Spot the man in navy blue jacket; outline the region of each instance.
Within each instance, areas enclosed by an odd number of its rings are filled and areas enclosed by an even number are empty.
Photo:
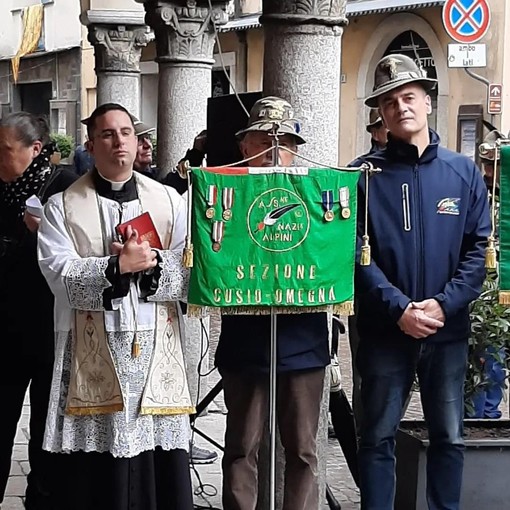
[[[362,380],[363,419],[359,452],[362,510],[392,510],[395,491],[395,436],[416,372],[418,376],[423,409],[430,440],[427,456],[427,499],[430,510],[459,510],[463,465],[463,393],[469,333],[469,303],[479,296],[485,275],[484,262],[486,242],[490,232],[490,223],[487,192],[480,172],[471,159],[441,147],[438,135],[429,128],[427,117],[431,112],[431,100],[428,92],[437,84],[407,56],[395,54],[382,58],[376,67],[374,91],[365,101],[366,106],[378,107],[382,118],[390,133],[387,148],[361,158],[381,168],[383,172],[370,180],[368,230],[372,254],[371,265],[356,267],[356,295],[359,308],[357,318],[360,341],[357,362]],[[360,203],[364,203],[365,183],[360,181]],[[359,214],[360,236],[364,230],[364,216]]]

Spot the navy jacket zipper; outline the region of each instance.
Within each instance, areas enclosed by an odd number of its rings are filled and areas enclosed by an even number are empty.
[[[421,180],[419,170],[419,165],[417,162],[413,168],[415,179],[415,208],[417,219],[415,233],[416,244],[417,278],[416,299],[421,300],[424,298],[424,277],[423,270],[424,266],[423,261],[424,254],[423,229],[423,216],[421,194]]]

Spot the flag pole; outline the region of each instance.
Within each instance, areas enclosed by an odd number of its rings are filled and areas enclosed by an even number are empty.
[[[275,510],[276,500],[276,453],[277,415],[276,417],[277,409],[277,314],[274,307],[271,305],[270,315],[271,319],[270,336],[271,334],[270,357],[270,398],[269,421],[270,443],[270,460],[269,493],[270,503],[269,510]],[[279,141],[278,134],[279,124],[275,122],[273,128],[271,135],[273,137],[272,146],[272,160],[273,166],[278,166],[279,162]]]

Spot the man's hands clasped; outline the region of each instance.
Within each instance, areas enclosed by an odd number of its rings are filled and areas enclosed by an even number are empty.
[[[404,333],[417,339],[425,338],[435,333],[444,326],[445,316],[440,304],[434,299],[427,299],[420,302],[411,302],[407,307],[398,322],[399,327]]]
[[[129,225],[126,230],[126,240],[125,244],[114,242],[112,246],[112,253],[119,256],[119,266],[121,274],[141,272],[153,268],[157,265],[157,255],[155,251],[151,249],[149,242],[140,240],[138,232]]]

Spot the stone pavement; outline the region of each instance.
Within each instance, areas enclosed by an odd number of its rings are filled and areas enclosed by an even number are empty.
[[[28,434],[29,407],[27,401],[23,409],[23,414],[18,426],[18,431],[14,448],[10,478],[7,487],[6,497],[2,506],[2,510],[20,510],[24,508],[22,499],[26,485],[26,476],[29,470],[27,444]],[[327,480],[336,498],[340,503],[343,510],[359,510],[359,493],[351,477],[337,440],[329,438],[329,446],[327,464]],[[221,509],[221,459],[209,465],[197,465],[192,474],[193,484],[195,491],[195,502],[198,508]],[[220,444],[223,444],[223,439],[225,423],[225,416],[220,413],[209,412],[206,416],[200,417],[197,421],[197,427]],[[352,375],[350,353],[347,339],[345,335],[340,340],[340,363],[342,371],[342,379],[345,390],[350,399],[350,388]],[[419,399],[415,393],[405,418],[420,418],[422,414]],[[196,442],[199,446],[216,449],[196,434]],[[215,450],[221,455],[220,450]]]

